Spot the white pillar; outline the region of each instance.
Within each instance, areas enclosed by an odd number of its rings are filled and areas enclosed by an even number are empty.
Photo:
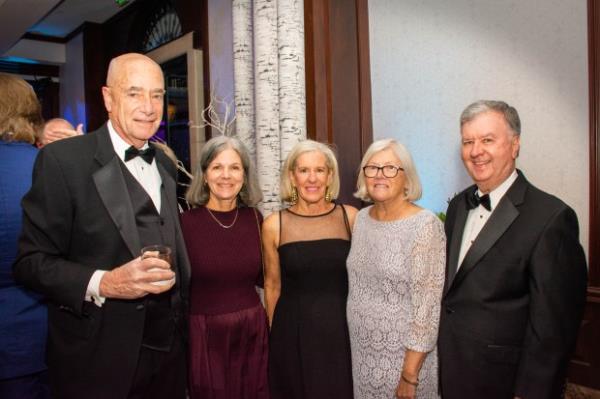
[[[261,208],[265,215],[280,208],[279,188],[281,167],[284,159],[295,144],[306,137],[306,113],[303,0],[233,0],[233,37],[236,120],[236,135],[245,143],[256,160],[259,181],[263,194],[263,202]]]
[[[305,82],[304,33],[304,11],[303,0],[278,0],[278,7],[279,87],[279,121],[281,136],[281,157],[283,161],[291,149],[297,142],[306,138],[306,105]]]
[[[280,207],[279,194],[279,173],[281,164],[280,155],[279,104],[278,48],[277,33],[277,0],[254,0],[254,40],[255,62],[254,74],[255,90],[257,165],[259,181],[263,194],[262,210],[268,213]]]

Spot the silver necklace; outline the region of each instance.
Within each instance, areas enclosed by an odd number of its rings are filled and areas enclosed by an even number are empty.
[[[208,207],[205,207],[207,211],[208,211],[210,215],[215,221],[218,224],[223,228],[228,229],[232,227],[233,227],[237,220],[239,211],[239,207],[236,207],[236,213],[233,222],[229,225],[225,225],[221,223],[211,211]]]

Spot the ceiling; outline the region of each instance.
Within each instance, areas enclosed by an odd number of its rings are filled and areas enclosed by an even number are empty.
[[[131,4],[135,0],[129,0],[125,6],[119,6],[116,0],[0,0],[0,56],[6,56],[8,51],[17,45],[25,33],[31,33],[64,38],[85,22],[103,23],[125,7]],[[126,1],[117,1],[121,4]]]

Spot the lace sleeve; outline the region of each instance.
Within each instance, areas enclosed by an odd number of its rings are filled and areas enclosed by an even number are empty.
[[[420,352],[429,352],[434,348],[437,339],[440,311],[441,296],[444,282],[446,241],[442,223],[432,214],[430,218],[426,219],[416,236],[411,254],[410,269],[410,284],[409,288],[411,306],[409,322],[410,326],[406,338],[406,348]]]

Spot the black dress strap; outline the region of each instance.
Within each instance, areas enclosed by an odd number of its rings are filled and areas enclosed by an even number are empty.
[[[349,236],[350,241],[352,238],[352,231],[350,226],[348,217],[344,205],[340,203],[339,205],[341,206],[343,213],[344,222]]]
[[[279,234],[278,247],[281,246],[282,227],[282,210],[280,210],[278,211],[279,215]]]

